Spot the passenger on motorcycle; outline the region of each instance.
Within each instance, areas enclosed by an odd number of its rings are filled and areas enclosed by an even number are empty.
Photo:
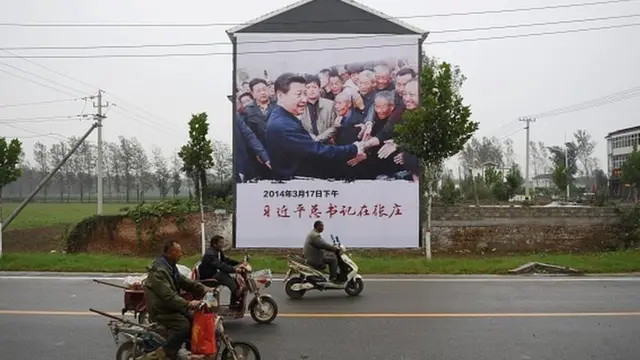
[[[340,250],[339,248],[330,244],[322,239],[321,234],[324,229],[323,221],[315,221],[313,225],[313,230],[307,235],[303,250],[305,260],[312,266],[318,270],[324,271],[328,264],[330,276],[330,281],[335,282],[337,281],[338,260],[334,254],[339,254]],[[324,250],[334,253],[325,255],[323,251]]]
[[[153,352],[146,355],[143,359],[153,360],[170,359],[177,359],[177,355],[183,343],[191,338],[192,316],[189,310],[197,308],[200,304],[200,300],[187,301],[180,294],[180,290],[186,291],[199,297],[211,289],[184,276],[180,273],[176,265],[180,259],[182,252],[180,244],[171,240],[164,245],[163,255],[154,261],[148,268],[148,274],[144,284],[147,308],[151,321],[166,327],[170,334],[165,344]]]
[[[219,235],[214,235],[210,241],[210,246],[206,251],[201,260],[198,270],[200,280],[214,279],[219,283],[227,287],[231,291],[230,304],[230,309],[237,309],[241,305],[239,301],[240,296],[238,287],[236,281],[229,274],[243,271],[240,262],[225,256],[223,250],[225,243],[225,238]]]

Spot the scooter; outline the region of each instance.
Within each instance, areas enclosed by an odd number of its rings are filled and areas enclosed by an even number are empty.
[[[283,281],[285,284],[285,292],[290,298],[299,299],[303,297],[308,290],[343,290],[350,296],[357,296],[363,291],[364,285],[362,276],[358,274],[358,267],[356,264],[346,252],[346,248],[341,243],[338,237],[331,235],[332,243],[340,249],[338,257],[338,273],[336,282],[329,281],[328,275],[322,271],[316,269],[306,262],[306,260],[298,256],[288,256],[288,264],[289,268]]]
[[[239,271],[234,275],[238,286],[241,306],[236,309],[231,309],[229,304],[219,306],[215,313],[220,316],[230,318],[243,318],[248,310],[253,320],[260,324],[267,324],[272,322],[278,316],[278,305],[271,295],[261,293],[261,287],[268,288],[272,282],[272,274],[270,269],[261,270],[253,272],[249,260],[249,255],[245,255]],[[218,304],[221,304],[220,299],[220,293],[224,286],[220,284],[214,279],[200,279],[198,271],[201,261],[198,261],[192,269],[192,279],[201,283],[214,289],[214,296]],[[247,303],[248,293],[253,294],[253,298]]]

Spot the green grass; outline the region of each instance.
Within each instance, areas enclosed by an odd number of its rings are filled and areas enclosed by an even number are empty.
[[[29,203],[13,221],[10,225],[9,230],[14,229],[20,229],[58,226],[66,224],[74,224],[87,217],[97,214],[97,203]],[[134,204],[103,203],[103,213],[106,215],[117,214],[119,209],[126,206],[136,206]],[[18,207],[17,203],[3,204],[3,217],[5,218]]]
[[[358,264],[363,274],[506,274],[508,270],[531,261],[538,261],[558,265],[572,267],[588,273],[620,273],[640,271],[640,251],[625,251],[593,254],[571,255],[554,254],[493,257],[436,257],[430,262],[420,257],[396,256],[385,257],[360,255],[355,255],[354,259]],[[46,254],[30,254],[6,253],[0,261],[0,271],[57,271],[80,272],[142,272],[152,259],[106,255],[97,255],[81,254],[67,255],[58,253]],[[285,273],[287,264],[284,256],[255,254],[250,261],[255,269],[269,268],[276,273]],[[183,259],[180,263],[190,267],[198,260],[197,256]],[[232,256],[241,257],[234,253]]]

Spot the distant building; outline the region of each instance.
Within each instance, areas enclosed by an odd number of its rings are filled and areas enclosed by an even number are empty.
[[[633,149],[633,146],[639,144],[640,138],[640,125],[628,128],[622,129],[609,133],[605,138],[607,141],[607,175],[609,179],[611,194],[620,196],[625,192],[620,182],[621,176],[621,170],[622,166],[628,158]]]

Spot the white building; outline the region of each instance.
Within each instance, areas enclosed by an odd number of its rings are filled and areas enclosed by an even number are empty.
[[[629,154],[633,151],[633,146],[640,144],[640,125],[628,128],[622,129],[609,133],[605,138],[607,141],[607,174],[610,181],[610,189],[612,194],[620,196],[623,192],[620,184],[621,168],[624,163],[628,158]]]

